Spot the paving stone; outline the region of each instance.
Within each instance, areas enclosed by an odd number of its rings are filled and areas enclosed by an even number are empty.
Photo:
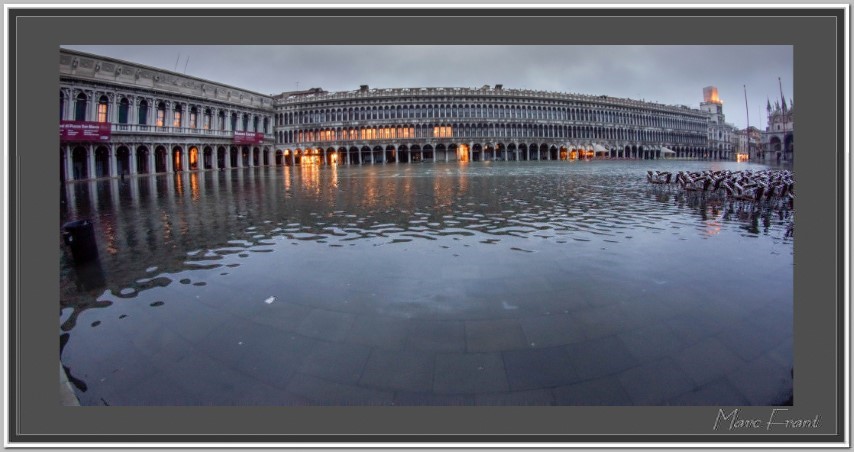
[[[787,333],[773,327],[762,327],[763,323],[757,323],[749,321],[740,321],[732,324],[720,332],[716,336],[734,352],[745,361],[750,361],[755,359],[766,352],[778,346],[789,337]]]
[[[354,344],[321,341],[303,359],[299,371],[304,374],[322,378],[334,382],[353,384],[358,383],[371,351],[370,347]]]
[[[689,346],[708,338],[720,332],[726,325],[717,323],[706,317],[698,316],[691,314],[683,314],[671,318],[665,321],[665,322],[683,345]]]
[[[434,362],[435,357],[433,353],[413,351],[397,351],[374,349],[369,357],[361,376],[359,383],[364,386],[382,389],[416,392],[428,391],[432,389]]]
[[[551,390],[547,389],[506,392],[486,394],[477,394],[475,397],[475,404],[483,406],[549,406],[555,404],[555,400]]]
[[[742,366],[746,363],[735,354],[717,338],[711,337],[700,342],[677,353],[674,357],[677,363],[696,385],[704,385],[725,375],[735,368]]]
[[[503,352],[504,364],[508,382],[511,390],[518,390],[544,388],[570,384],[579,380],[570,356],[563,347],[551,347],[547,348]]]
[[[518,321],[514,319],[501,319],[497,320],[471,320],[465,322],[467,352],[489,352],[530,348],[530,345]]]
[[[259,300],[251,309],[247,309],[242,315],[247,319],[257,323],[270,326],[283,331],[291,332],[295,332],[304,319],[314,310],[305,306],[284,301],[277,300],[269,304]]]
[[[726,378],[721,378],[673,398],[666,404],[673,405],[696,406],[742,406],[749,405],[748,401]]]
[[[355,316],[352,314],[316,309],[306,316],[297,328],[298,333],[306,336],[329,341],[340,341],[345,339],[353,323]]]
[[[430,392],[420,392],[416,393],[410,392],[395,392],[394,405],[401,406],[471,406],[475,405],[475,398],[473,395],[459,394],[453,394],[449,395],[441,394],[437,394]]]
[[[571,314],[560,313],[556,313],[551,315],[543,315],[521,319],[520,323],[527,339],[527,342],[535,347],[545,347],[570,344],[584,341],[586,338],[581,321]]]
[[[466,347],[464,322],[452,320],[411,320],[409,324],[410,331],[408,332],[406,349],[443,352],[464,352]]]
[[[615,374],[641,364],[629,351],[621,340],[615,336],[604,337],[566,346],[565,348],[570,358],[579,379],[586,380]]]
[[[397,318],[372,316],[359,316],[354,319],[353,324],[348,333],[345,341],[368,346],[394,350],[401,350],[404,346],[409,329],[408,324],[409,320]]]
[[[773,405],[782,404],[793,392],[792,368],[786,368],[766,355],[730,371],[726,377],[745,397],[751,405]]]
[[[195,343],[197,349],[221,361],[234,366],[246,360],[247,355],[257,356],[261,359],[265,358],[267,353],[271,353],[278,347],[285,346],[293,341],[297,334],[287,332],[239,318],[235,319],[214,330],[205,339]]]
[[[561,406],[629,406],[634,404],[627,394],[619,380],[615,377],[606,377],[585,381],[570,385],[557,387],[552,390],[555,398],[555,404]]]
[[[247,348],[238,360],[235,367],[242,372],[270,385],[281,388],[285,388],[292,375],[298,371],[304,361],[316,347],[319,341],[294,334],[273,338],[262,347],[252,343],[244,344]]]
[[[383,391],[363,387],[332,382],[308,375],[297,373],[291,380],[286,390],[290,393],[302,396],[310,400],[316,405],[347,406],[393,405],[394,393],[389,391]]]
[[[500,353],[441,353],[436,355],[433,391],[438,394],[471,394],[496,392],[509,390],[502,357]]]
[[[679,367],[675,363],[671,357],[647,363],[641,366],[630,369],[619,374],[618,378],[634,405],[644,406],[661,405],[670,399],[688,391],[693,390],[695,386]]]
[[[585,337],[592,339],[604,337],[632,330],[640,326],[638,322],[629,318],[623,310],[619,303],[611,305],[592,308],[580,311],[576,315],[581,322]]]
[[[682,347],[682,344],[666,323],[659,322],[642,328],[622,333],[618,335],[632,355],[640,361],[646,361],[666,356],[674,353]]]

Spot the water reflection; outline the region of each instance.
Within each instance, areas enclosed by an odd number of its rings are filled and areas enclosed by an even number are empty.
[[[184,319],[178,332],[199,341],[193,331],[223,322],[222,311],[256,322],[273,322],[254,311],[261,302],[279,296],[270,306],[290,306],[300,312],[345,313],[335,319],[384,317],[459,322],[472,319],[511,318],[592,309],[581,316],[588,337],[617,332],[638,319],[649,319],[646,308],[662,314],[656,321],[678,314],[693,318],[707,314],[701,300],[737,299],[740,286],[752,295],[751,305],[723,303],[739,314],[768,307],[772,300],[791,299],[791,258],[794,212],[789,206],[735,202],[710,194],[692,194],[646,183],[646,167],[634,162],[509,162],[486,165],[462,164],[274,167],[188,173],[67,184],[62,192],[61,223],[89,217],[95,226],[100,258],[97,271],[84,275],[72,267],[64,247],[61,256],[61,325],[72,356],[62,356],[69,368],[88,365],[75,343],[98,339],[92,328],[108,332],[113,326],[98,313],[82,332],[77,319],[92,308],[115,312],[114,320],[131,313],[121,324],[146,337],[158,333],[162,322]],[[706,169],[705,162],[655,162],[656,169],[672,171]],[[728,272],[731,265],[745,265],[727,256],[750,259],[751,266],[736,278]],[[700,252],[722,265],[697,267]],[[763,283],[767,271],[781,274],[779,285]],[[180,316],[160,318],[142,308]],[[778,328],[784,336],[792,331],[784,320]],[[713,283],[728,277],[733,288]],[[718,169],[728,169],[727,163],[714,163]]]

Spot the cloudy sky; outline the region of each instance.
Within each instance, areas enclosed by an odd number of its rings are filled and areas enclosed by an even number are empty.
[[[787,102],[795,97],[793,91],[793,51],[791,46],[164,46],[139,45],[135,46],[82,45],[63,47],[157,67],[266,94],[316,87],[331,91],[355,90],[364,83],[377,88],[417,87],[479,87],[485,85],[503,84],[505,88],[534,89],[620,97],[698,107],[703,95],[703,87],[712,85],[718,88],[727,121],[742,129],[746,124],[744,89],[746,84],[751,125],[764,127],[766,99],[780,100],[779,76]]]

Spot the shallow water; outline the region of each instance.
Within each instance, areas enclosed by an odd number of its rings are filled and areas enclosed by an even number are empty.
[[[793,211],[782,205],[732,203],[715,194],[688,196],[674,187],[651,186],[645,179],[646,170],[761,169],[760,165],[685,161],[597,161],[589,162],[516,162],[263,168],[145,177],[67,184],[62,193],[62,222],[83,218],[94,221],[100,261],[82,268],[73,266],[67,248],[61,250],[61,359],[78,385],[78,395],[84,404],[136,405],[241,404],[290,405],[354,404],[441,405],[457,404],[736,405],[782,403],[791,393],[792,350]]]

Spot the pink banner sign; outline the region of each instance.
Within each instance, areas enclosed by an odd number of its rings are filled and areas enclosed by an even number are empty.
[[[258,144],[262,143],[264,137],[263,133],[252,132],[246,131],[234,131],[234,144]]]
[[[111,123],[105,123],[82,121],[72,121],[60,120],[60,141],[88,141],[105,142],[110,140],[111,134]]]

